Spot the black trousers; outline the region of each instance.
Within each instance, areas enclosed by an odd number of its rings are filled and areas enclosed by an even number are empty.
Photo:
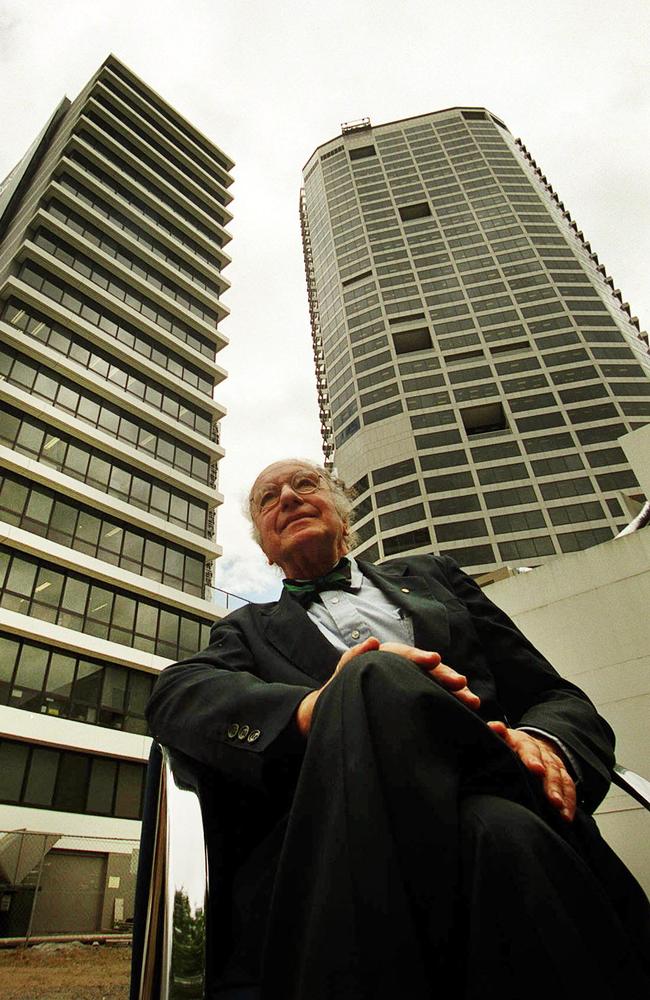
[[[351,662],[320,697],[275,870],[263,958],[261,995],[264,1000],[420,1000],[448,996],[470,1000],[566,1000],[586,993],[591,999],[645,996],[649,983],[639,954],[649,938],[647,900],[635,881],[601,838],[591,818],[582,814],[571,826],[556,818],[533,777],[481,719],[406,660],[388,653],[367,653]]]

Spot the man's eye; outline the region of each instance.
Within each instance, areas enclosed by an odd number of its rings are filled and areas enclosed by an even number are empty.
[[[293,482],[294,488],[298,491],[309,491],[317,488],[318,482],[314,477],[306,475],[295,477]]]
[[[260,495],[258,503],[260,508],[263,508],[274,502],[278,495],[276,491],[267,490]]]

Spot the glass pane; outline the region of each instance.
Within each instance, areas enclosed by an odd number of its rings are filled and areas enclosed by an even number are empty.
[[[50,806],[52,802],[59,758],[59,752],[38,747],[33,749],[23,801],[27,804],[38,806]]]
[[[19,802],[29,750],[26,745],[4,741],[0,745],[0,801],[7,802]]]
[[[100,519],[93,515],[82,510],[79,514],[76,531],[75,546],[91,554],[95,554],[101,525]]]
[[[137,611],[136,630],[140,635],[155,637],[157,621],[157,609],[152,605],[146,602],[139,602]]]
[[[115,803],[115,816],[136,819],[140,817],[140,807],[143,775],[144,769],[142,765],[121,763],[119,767],[119,771]]]
[[[59,698],[69,698],[71,693],[76,661],[74,657],[56,652],[52,654],[45,688],[49,695],[53,695]]]
[[[88,453],[75,445],[70,445],[66,458],[66,465],[71,473],[81,476],[85,476],[89,465],[90,457]]]
[[[117,763],[111,760],[97,758],[92,761],[91,773],[88,792],[87,809],[88,813],[97,813],[103,815],[111,815]]]
[[[84,581],[76,577],[69,577],[66,581],[65,586],[61,600],[61,607],[67,610],[81,614],[85,613],[86,601],[89,585]]]
[[[87,477],[87,481],[102,488],[107,486],[111,472],[111,467],[108,462],[96,456],[91,456]]]
[[[54,799],[54,807],[63,811],[84,812],[86,801],[90,759],[84,755],[73,753],[63,752],[61,757]]]
[[[112,622],[119,628],[125,630],[132,631],[134,625],[136,609],[137,605],[135,600],[124,595],[118,594],[115,598],[112,617]]]
[[[0,507],[3,511],[3,516],[7,516],[5,512],[10,511],[14,512],[19,515],[22,514],[28,493],[27,486],[10,479],[5,479],[0,490]]]
[[[29,689],[33,691],[41,691],[44,685],[45,676],[49,654],[47,649],[26,644],[23,646],[15,679],[15,684],[20,687]]]
[[[9,563],[10,559],[10,554],[5,551],[0,551],[0,587],[2,587],[4,583],[5,577]]]
[[[104,670],[103,688],[101,699],[101,706],[118,712],[123,712],[124,706],[126,689],[127,673],[126,669],[111,666],[107,666]]]
[[[17,437],[16,444],[19,450],[24,452],[36,454],[39,452],[45,436],[45,432],[41,429],[26,423],[21,426]],[[58,438],[54,438],[53,441],[58,441]]]
[[[99,546],[100,552],[111,552],[117,554],[121,551],[123,540],[123,528],[111,522],[105,522],[102,527]]]
[[[3,415],[3,420],[0,426],[0,440],[1,440],[10,444],[14,441],[19,430],[20,422],[18,417],[8,413]]]
[[[200,626],[199,622],[188,618],[182,618],[180,632],[179,655],[195,653],[202,648],[201,643]]]
[[[9,691],[16,659],[20,646],[19,642],[6,637],[0,637],[0,703],[5,704]]]
[[[51,513],[54,502],[52,498],[43,493],[32,491],[25,513],[30,518],[43,524],[47,524]]]
[[[34,592],[34,601],[52,607],[58,607],[60,603],[65,577],[61,574],[49,567],[41,567],[39,571]]]
[[[56,540],[69,539],[73,536],[77,517],[77,510],[72,506],[61,501],[57,501],[54,506],[51,519],[50,528],[52,535]]]
[[[127,710],[129,714],[137,716],[143,716],[145,707],[151,692],[153,685],[153,676],[139,671],[129,671],[129,682]]]
[[[163,567],[165,552],[164,546],[157,542],[151,539],[146,540],[144,552],[144,564],[161,573]]]
[[[80,660],[79,663],[77,676],[74,687],[74,698],[75,702],[81,702],[88,705],[97,705],[99,700],[101,687],[103,676],[103,670],[102,666],[91,661],[84,660]]]
[[[18,557],[14,557],[6,584],[7,591],[27,597],[31,596],[32,590],[38,567],[35,563],[28,562]]]
[[[97,585],[92,585],[88,605],[88,617],[96,621],[107,623],[111,617],[111,612],[114,594],[110,591]]]

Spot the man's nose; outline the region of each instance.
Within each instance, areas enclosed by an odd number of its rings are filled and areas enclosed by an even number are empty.
[[[281,505],[298,503],[302,502],[302,498],[300,494],[296,492],[290,483],[286,482],[282,486],[280,493],[279,501]]]

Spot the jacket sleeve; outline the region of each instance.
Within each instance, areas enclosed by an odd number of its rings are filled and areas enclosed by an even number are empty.
[[[582,773],[581,794],[584,807],[591,811],[597,806],[607,792],[614,763],[614,734],[610,726],[597,712],[587,695],[575,685],[561,677],[548,661],[519,630],[509,617],[490,600],[479,586],[448,557],[442,557],[440,561],[453,591],[469,611],[489,666],[495,679],[498,697],[512,726],[539,728],[558,738],[577,757]]]
[[[224,619],[213,626],[209,646],[195,655],[164,669],[157,680],[146,710],[151,733],[158,742],[205,765],[227,781],[260,790],[268,789],[282,772],[302,757],[304,743],[293,720],[298,704],[313,688],[267,681],[259,678],[260,669],[246,641],[244,631],[237,622]]]

